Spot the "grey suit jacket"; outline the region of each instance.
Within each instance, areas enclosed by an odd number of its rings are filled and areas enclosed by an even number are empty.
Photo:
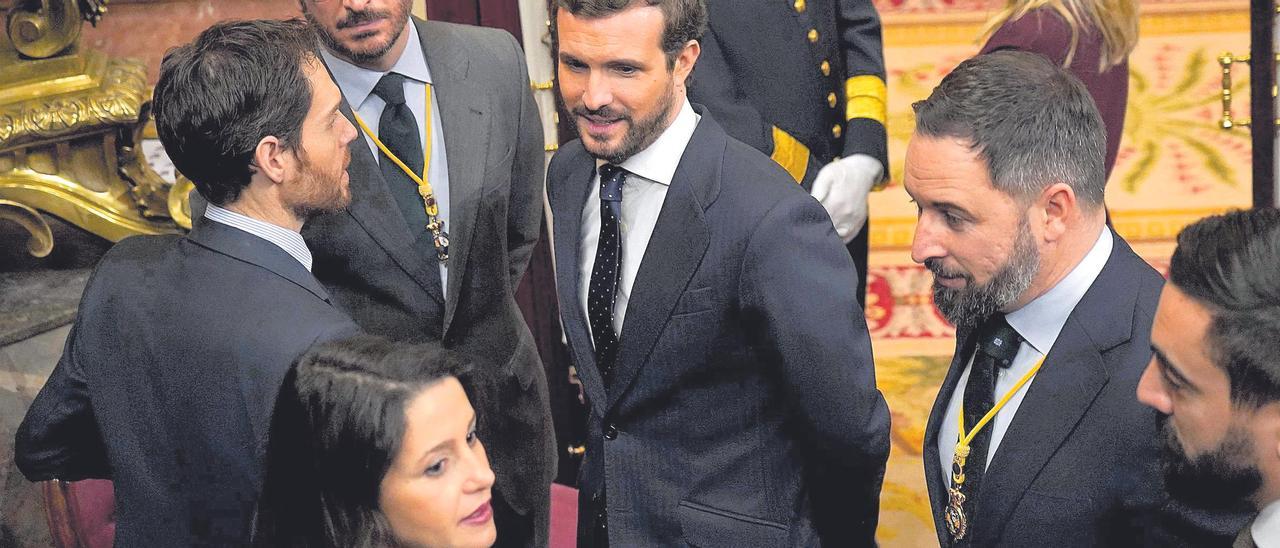
[[[451,200],[449,277],[443,293],[432,271],[438,264],[430,244],[415,240],[421,229],[408,227],[384,181],[377,161],[361,137],[351,143],[350,177],[352,202],[347,211],[324,215],[308,222],[303,233],[315,257],[314,271],[340,306],[366,331],[399,340],[442,342],[446,347],[467,353],[484,363],[474,376],[482,442],[487,446],[501,497],[521,514],[546,512],[555,465],[554,444],[545,377],[532,336],[513,297],[530,257],[542,223],[543,135],[530,88],[523,55],[512,35],[500,30],[414,19],[434,82],[448,155]],[[352,110],[344,104],[341,111],[350,118]]]
[[[1136,385],[1151,356],[1150,331],[1163,279],[1116,234],[1114,248],[1102,271],[1071,313],[993,457],[977,493],[977,511],[969,526],[973,547],[1076,546],[1107,547],[1224,545],[1242,524],[1243,515],[1194,511],[1171,500],[1164,489],[1159,463],[1155,412],[1136,400]],[[951,541],[941,516],[948,497],[938,450],[939,427],[975,343],[971,330],[960,330],[953,361],[935,402],[924,435],[925,472],[938,538],[944,547]]]
[[[809,545],[855,546],[870,544],[877,520],[878,495],[888,451],[889,415],[875,382],[868,331],[851,288],[855,270],[825,211],[767,156],[728,136],[701,105],[693,106],[703,116],[678,165],[635,281],[621,334],[612,387],[607,391],[596,366],[584,311],[579,303],[581,218],[595,163],[579,140],[563,145],[549,167],[548,191],[556,221],[557,282],[566,335],[589,401],[588,444],[580,474],[579,543],[589,546],[596,510],[607,511],[609,543],[614,546],[786,546]]]

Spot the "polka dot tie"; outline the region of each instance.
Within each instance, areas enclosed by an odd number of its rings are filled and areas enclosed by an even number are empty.
[[[622,188],[627,172],[616,165],[604,164],[599,169],[601,185],[600,192],[601,205],[600,212],[601,221],[596,255],[590,279],[587,311],[595,349],[596,364],[607,387],[610,383],[618,348],[618,336],[613,327],[613,319],[618,283],[620,278],[622,255],[619,221],[621,214]]]

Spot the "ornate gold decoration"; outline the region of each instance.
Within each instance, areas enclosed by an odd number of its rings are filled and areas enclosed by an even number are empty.
[[[810,151],[805,145],[780,128],[773,126],[772,133],[774,149],[771,158],[788,172],[798,184],[802,181],[807,170]]]
[[[54,242],[41,214],[51,214],[112,241],[139,234],[175,233],[189,224],[185,192],[161,179],[144,161],[137,147],[149,113],[150,101],[145,65],[139,60],[110,58],[99,52],[83,49],[76,43],[83,19],[94,22],[106,12],[105,0],[19,0],[6,15],[5,33],[0,35],[0,73],[7,75],[0,85],[0,201],[5,204],[3,218],[17,221],[34,235],[28,251],[37,256],[47,255]]]
[[[28,231],[30,235],[28,242],[28,252],[34,257],[45,257],[51,252],[53,245],[53,238],[51,228],[38,212],[22,204],[5,200],[0,200],[0,219],[14,222]]]

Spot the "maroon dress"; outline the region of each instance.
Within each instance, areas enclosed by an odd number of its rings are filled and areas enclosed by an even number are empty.
[[[1128,59],[1102,73],[1098,71],[1103,41],[1101,34],[1091,29],[1082,29],[1074,56],[1068,69],[1083,82],[1097,105],[1106,128],[1107,142],[1105,168],[1108,178],[1115,163],[1122,134],[1129,82]],[[981,53],[1010,49],[1034,52],[1045,56],[1058,66],[1062,66],[1070,47],[1071,29],[1065,20],[1051,8],[1039,8],[1028,13],[1016,21],[1008,21],[993,34],[982,49]]]

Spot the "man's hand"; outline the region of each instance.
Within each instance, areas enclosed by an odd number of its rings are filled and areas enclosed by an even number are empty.
[[[816,176],[811,193],[827,210],[840,237],[846,243],[850,242],[860,231],[868,219],[867,200],[872,186],[881,179],[884,169],[880,162],[871,156],[863,154],[856,154],[848,157],[837,159],[822,168]]]

